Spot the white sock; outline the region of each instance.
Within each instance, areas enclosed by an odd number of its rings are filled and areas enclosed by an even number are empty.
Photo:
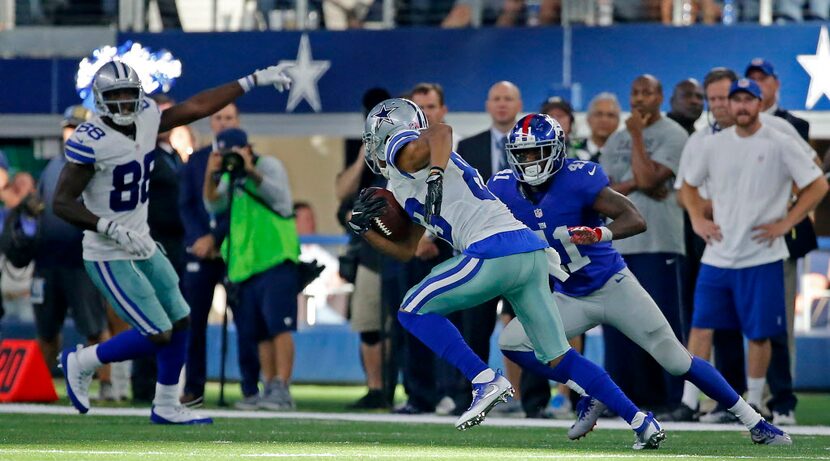
[[[748,377],[747,382],[747,386],[748,390],[747,395],[747,401],[750,405],[754,405],[760,409],[762,404],[761,404],[763,392],[766,382],[766,378],[754,378]]]
[[[630,425],[631,429],[636,431],[638,429],[642,426],[645,419],[647,415],[645,413],[641,412],[637,412],[631,422]]]
[[[749,429],[753,428],[762,418],[760,414],[750,407],[748,403],[740,397],[738,402],[732,407],[727,410],[734,415]]]
[[[681,402],[693,410],[697,410],[699,406],[700,391],[695,385],[688,381],[684,382],[684,388]]]
[[[569,380],[564,384],[568,387],[573,391],[577,393],[581,396],[583,397],[587,396],[587,394],[583,388],[573,381]]]
[[[478,384],[485,383],[495,380],[496,375],[494,370],[488,368],[480,373],[473,379],[472,384]]]
[[[157,382],[156,385],[155,396],[153,401],[153,405],[160,406],[175,406],[179,405],[178,394],[178,384],[168,385],[164,385]]]
[[[83,348],[77,352],[77,356],[78,362],[82,370],[87,371],[93,371],[103,365],[97,355],[98,344]]]

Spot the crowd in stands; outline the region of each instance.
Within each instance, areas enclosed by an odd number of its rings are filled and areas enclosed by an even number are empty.
[[[680,4],[681,14],[680,23],[687,25],[699,22],[704,24],[746,22],[758,22],[761,0],[683,0],[679,4],[673,0],[445,0],[400,0],[394,3],[394,25],[399,26],[438,26],[448,28],[491,26],[503,27],[559,25],[567,15],[568,21],[590,25],[609,25],[615,23],[653,22],[676,23],[674,9]],[[67,25],[118,24],[119,3],[113,0],[17,0],[16,23],[20,25]],[[310,0],[308,4],[309,17],[305,27],[338,30],[361,28],[367,23],[380,22],[383,15],[383,2],[372,0]],[[298,22],[294,12],[295,2],[288,0],[248,0],[238,4],[242,17],[240,29],[294,29]],[[779,22],[826,20],[830,17],[830,0],[773,0],[773,19]],[[163,29],[182,29],[181,17],[194,5],[173,0],[156,0]],[[149,6],[150,0],[144,0],[145,9]]]

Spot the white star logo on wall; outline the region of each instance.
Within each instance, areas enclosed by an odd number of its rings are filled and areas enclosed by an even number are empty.
[[[331,61],[325,60],[313,61],[309,37],[304,33],[301,38],[296,60],[281,60],[278,64],[292,66],[284,71],[292,80],[286,108],[286,112],[293,112],[301,101],[305,100],[315,112],[320,112],[322,108],[317,82],[321,77],[331,66]]]
[[[810,76],[810,83],[806,100],[805,105],[807,109],[812,109],[823,95],[830,98],[830,37],[826,26],[822,26],[815,55],[798,55],[797,60]]]

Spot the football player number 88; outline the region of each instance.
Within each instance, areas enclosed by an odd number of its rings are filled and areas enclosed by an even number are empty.
[[[143,160],[143,165],[135,160],[129,162],[115,167],[113,171],[113,189],[110,194],[110,207],[112,211],[119,212],[129,211],[135,209],[139,203],[145,203],[148,198],[148,188],[153,159],[153,154],[146,154]]]
[[[575,244],[570,241],[570,235],[567,226],[559,226],[553,230],[553,237],[561,243],[564,248],[570,262],[565,265],[570,273],[573,273],[586,266],[591,262],[590,258],[580,254],[579,250]],[[535,232],[541,237],[547,241],[548,240],[544,230],[536,230]]]

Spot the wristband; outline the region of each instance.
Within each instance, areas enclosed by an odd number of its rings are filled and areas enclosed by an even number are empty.
[[[242,88],[244,93],[249,92],[255,85],[255,80],[252,74],[245,77],[238,79],[238,83]]]
[[[105,218],[99,218],[98,222],[96,224],[96,229],[98,233],[104,234],[106,235],[109,227],[111,223],[111,221]]]
[[[611,230],[604,226],[597,228],[594,230],[599,231],[598,235],[599,239],[599,241],[611,241],[613,238],[613,234]]]

